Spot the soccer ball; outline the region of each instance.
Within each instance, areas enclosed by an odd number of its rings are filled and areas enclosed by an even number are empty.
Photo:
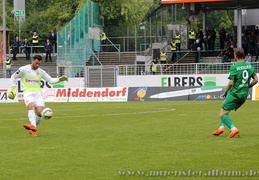
[[[53,113],[52,109],[48,108],[44,108],[41,113],[42,118],[46,119],[50,119],[53,115]]]

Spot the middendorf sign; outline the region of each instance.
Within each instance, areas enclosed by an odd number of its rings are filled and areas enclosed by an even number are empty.
[[[84,102],[113,101],[127,101],[128,95],[128,88],[126,87],[115,87],[111,88],[57,88],[45,89],[43,90],[44,98],[46,102]]]
[[[229,1],[227,0],[162,0],[161,3],[164,4],[179,3],[187,3],[202,2],[207,2],[222,1]]]

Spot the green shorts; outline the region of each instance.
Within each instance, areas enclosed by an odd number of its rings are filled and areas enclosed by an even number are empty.
[[[239,98],[232,95],[233,94],[228,93],[227,97],[226,98],[223,103],[222,107],[223,109],[231,111],[232,110],[236,110],[246,101],[247,97],[243,98]]]

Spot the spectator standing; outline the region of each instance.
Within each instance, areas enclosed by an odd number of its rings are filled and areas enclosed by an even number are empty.
[[[106,45],[105,47],[106,41],[107,40],[106,33],[103,31],[105,30],[101,30],[100,38],[101,42],[102,45],[105,45],[103,46],[102,47],[103,52],[107,51],[106,50]]]
[[[181,51],[181,36],[177,30],[176,33],[174,36],[175,44],[176,42],[177,51]]]
[[[197,37],[195,38],[199,39],[200,43],[201,47],[200,45],[202,51],[203,49],[203,45],[202,45],[204,42],[204,36],[203,29],[201,26],[197,34]]]
[[[56,53],[57,49],[57,46],[56,48],[57,44],[57,37],[55,32],[53,29],[50,31],[49,38],[51,44],[53,48],[54,47]]]
[[[171,59],[172,64],[174,62],[175,62],[176,53],[177,47],[176,43],[174,39],[173,38],[171,44],[170,42],[172,56]]]
[[[15,39],[13,42],[12,46],[13,56],[13,60],[16,61],[17,59],[17,57],[16,57],[19,51],[20,41],[19,42],[19,38],[17,35]]]
[[[224,26],[222,26],[220,32],[219,31],[220,45],[220,49],[224,49],[225,48],[226,34],[226,29],[225,31]]]
[[[211,50],[210,48],[210,44],[209,46],[211,39],[211,32],[209,27],[206,27],[204,37],[205,50]]]
[[[161,64],[166,64],[167,58],[167,52],[166,54],[165,49],[164,47],[160,53],[160,60]]]
[[[192,27],[189,32],[189,49],[192,49],[192,45],[194,44],[196,34],[195,33]]]
[[[53,48],[51,44],[49,39],[47,39],[44,47],[44,50],[46,54],[46,57],[45,62],[48,62],[49,59],[51,63],[52,61],[52,56],[51,58],[52,48]]]
[[[34,46],[38,46],[39,44],[39,38],[37,32],[34,32],[32,38],[32,45]],[[33,53],[38,53],[38,47],[33,47]]]
[[[156,58],[155,57],[151,64],[151,67],[150,68],[153,75],[155,75],[157,72],[157,63],[158,63]]]
[[[23,44],[24,48],[24,52],[26,56],[26,60],[30,60],[30,44],[27,38],[25,38]]]
[[[11,65],[11,59],[9,59],[9,56],[7,56],[5,61],[6,65],[6,77],[9,78],[11,77],[11,67],[12,63]]]
[[[216,32],[214,29],[214,27],[212,27],[210,32],[211,34],[210,41],[211,39],[210,44],[210,50],[214,50],[215,48]]]

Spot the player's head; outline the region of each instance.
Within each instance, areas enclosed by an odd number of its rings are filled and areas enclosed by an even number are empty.
[[[33,70],[35,70],[39,68],[41,64],[42,56],[38,55],[35,55],[33,58],[31,66]]]
[[[242,48],[236,48],[235,47],[234,52],[235,59],[243,59],[245,54],[244,51],[244,49]]]

